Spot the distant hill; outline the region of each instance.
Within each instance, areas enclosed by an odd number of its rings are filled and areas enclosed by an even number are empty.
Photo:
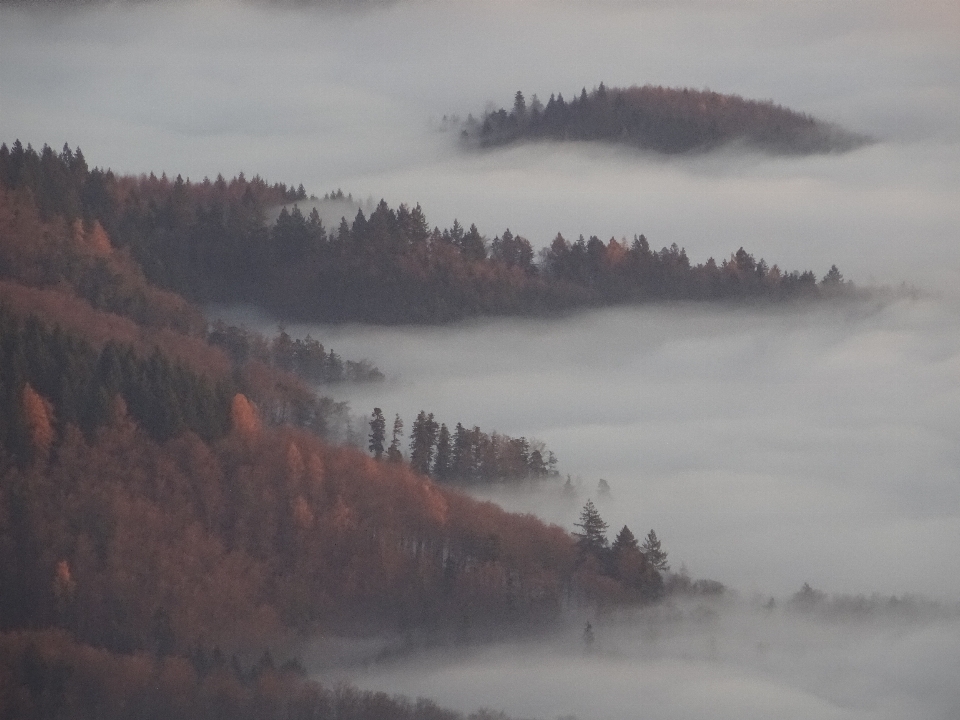
[[[767,101],[758,101],[714,92],[646,85],[642,87],[607,88],[602,84],[589,94],[584,87],[579,96],[567,102],[561,94],[551,95],[545,106],[534,94],[529,103],[518,89],[512,108],[486,112],[480,120],[468,119],[462,131],[463,141],[483,147],[496,147],[518,142],[542,140],[561,141],[595,141],[619,143],[667,154],[702,152],[737,143],[775,154],[798,155],[849,151],[872,142],[870,138]]]

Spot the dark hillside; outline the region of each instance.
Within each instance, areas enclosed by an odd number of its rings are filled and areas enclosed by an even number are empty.
[[[584,90],[568,102],[561,95],[551,96],[545,106],[534,95],[529,105],[520,90],[516,92],[513,107],[485,113],[479,122],[469,123],[463,133],[464,139],[486,148],[527,141],[595,141],[620,143],[665,154],[704,152],[733,143],[740,143],[769,153],[792,155],[849,151],[868,143],[871,139],[768,101],[747,100],[737,95],[727,95],[705,90],[681,89],[647,85],[642,87],[607,88],[602,84],[590,93]]]

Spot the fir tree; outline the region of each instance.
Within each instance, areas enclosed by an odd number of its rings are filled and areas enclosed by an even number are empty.
[[[669,565],[666,560],[667,556],[666,552],[662,550],[660,542],[654,530],[651,529],[641,547],[641,550],[647,559],[651,566],[664,573],[669,570]]]
[[[611,549],[616,556],[629,551],[640,551],[640,547],[636,538],[625,524],[612,543]]]
[[[574,524],[581,529],[581,532],[575,532],[574,535],[577,539],[577,545],[583,551],[593,554],[600,554],[608,545],[606,534],[608,527],[607,523],[603,521],[597,509],[592,500],[588,500],[580,514],[580,522]]]
[[[437,441],[436,453],[433,466],[433,476],[439,480],[446,480],[450,474],[452,458],[452,449],[450,432],[445,424],[441,424]]]
[[[385,434],[385,419],[381,410],[378,406],[373,411],[369,424],[370,428],[369,443],[369,450],[377,460],[381,460],[384,452]]]
[[[421,473],[426,474],[430,472],[433,453],[437,438],[438,426],[432,413],[428,414],[422,409],[412,425],[410,444],[410,461],[412,466]]]
[[[391,443],[387,450],[387,459],[391,462],[400,462],[403,458],[400,448],[400,439],[402,435],[403,427],[403,421],[397,413],[393,425]]]

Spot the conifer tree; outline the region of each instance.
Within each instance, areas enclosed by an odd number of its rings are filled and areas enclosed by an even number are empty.
[[[641,550],[647,559],[651,566],[664,573],[669,570],[669,565],[666,560],[667,556],[666,552],[662,550],[661,544],[654,530],[651,529],[641,547]]]
[[[410,464],[421,473],[426,474],[430,472],[434,448],[437,438],[438,425],[434,419],[433,413],[428,414],[421,410],[414,422],[412,427],[410,443]]]
[[[402,435],[404,424],[398,413],[396,414],[393,426],[391,443],[387,450],[387,459],[391,462],[400,462],[403,458],[400,448],[400,439]]]
[[[451,467],[452,455],[451,436],[446,424],[441,424],[437,441],[436,453],[433,466],[433,476],[439,480],[446,480],[449,476]]]
[[[625,524],[614,540],[611,548],[614,554],[618,555],[628,551],[639,551],[640,547],[636,538]]]
[[[608,545],[606,534],[608,527],[607,523],[603,521],[593,501],[588,499],[580,515],[580,522],[574,524],[582,530],[573,534],[577,539],[577,545],[583,551],[593,554],[600,554]]]
[[[384,453],[385,433],[385,419],[380,408],[376,407],[373,411],[369,424],[370,428],[369,443],[369,449],[376,460],[381,460]]]

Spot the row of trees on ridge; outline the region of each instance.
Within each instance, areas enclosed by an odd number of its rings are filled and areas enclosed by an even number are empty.
[[[325,227],[315,206],[306,216],[297,206],[282,212],[273,226],[265,222],[270,208],[305,200],[303,192],[256,178],[194,182],[162,176],[116,176],[111,171],[89,170],[79,151],[23,148],[19,143],[0,146],[0,174],[9,193],[29,193],[34,199],[40,221],[59,216],[68,227],[79,220],[93,244],[108,236],[114,251],[91,261],[87,281],[76,283],[95,306],[113,309],[131,305],[130,297],[92,296],[89,287],[106,287],[99,278],[122,258],[132,259],[149,281],[200,302],[244,302],[257,304],[284,318],[332,322],[435,323],[482,315],[549,315],[588,307],[661,300],[779,300],[853,295],[853,289],[834,267],[819,281],[811,271],[785,271],[741,249],[726,259],[694,265],[676,244],[655,251],[643,235],[605,242],[595,236],[570,241],[560,235],[538,253],[530,241],[507,230],[489,240],[473,225],[466,229],[456,221],[447,229],[431,228],[421,207],[379,205],[366,215],[361,209],[350,222],[344,217],[336,228]],[[138,299],[141,307],[157,307]]]
[[[555,455],[542,442],[521,437],[515,438],[495,432],[488,434],[476,426],[469,430],[458,422],[452,434],[445,423],[438,423],[432,414],[421,410],[413,423],[409,440],[409,463],[417,471],[438,481],[468,484],[543,478],[557,475]],[[398,413],[394,418],[390,441],[387,445],[386,420],[380,408],[374,408],[369,423],[370,430],[368,448],[375,459],[399,462],[405,460],[402,447],[404,423]]]

